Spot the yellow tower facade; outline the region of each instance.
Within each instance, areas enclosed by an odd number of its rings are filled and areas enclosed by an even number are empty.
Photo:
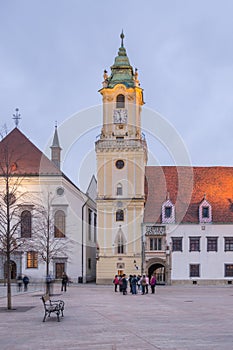
[[[143,91],[139,85],[137,69],[133,70],[129,62],[123,42],[125,36],[121,33],[121,46],[111,70],[110,77],[105,70],[104,75],[103,87],[100,91],[103,99],[103,123],[100,137],[96,142],[97,172],[97,207],[98,229],[97,233],[98,241],[97,272],[97,283],[101,284],[112,282],[113,276],[117,274],[140,274],[142,263],[142,226],[145,198],[145,168],[147,161],[147,145],[141,130],[141,110],[143,103]]]

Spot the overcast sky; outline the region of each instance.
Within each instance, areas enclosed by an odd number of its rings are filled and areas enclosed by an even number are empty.
[[[180,134],[193,165],[233,165],[233,41],[233,1],[229,0],[175,0],[165,1],[149,0],[145,1],[129,0],[122,1],[36,0],[0,0],[0,126],[7,124],[9,132],[14,126],[12,115],[18,106],[22,119],[19,125],[21,131],[42,150],[46,150],[57,120],[64,160],[63,171],[84,190],[95,168],[94,159],[94,141],[99,132],[101,121],[101,106],[101,96],[98,91],[102,86],[104,68],[109,71],[120,46],[120,33],[123,28],[125,35],[124,42],[131,65],[138,68],[141,86],[144,90],[145,108],[151,111],[157,111],[167,123],[171,123],[174,133]],[[173,150],[167,155],[158,144],[151,139],[146,128],[145,132],[148,142],[149,150],[153,149],[152,163],[170,164]],[[85,110],[92,111],[87,113],[93,120],[93,128],[87,120]],[[81,124],[86,126],[80,129]]]

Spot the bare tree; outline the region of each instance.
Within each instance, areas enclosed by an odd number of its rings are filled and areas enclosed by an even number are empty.
[[[15,159],[14,154],[7,142],[4,144],[2,140],[0,148],[0,186],[1,190],[0,195],[0,252],[5,258],[5,276],[7,280],[7,308],[12,309],[11,277],[11,257],[14,252],[20,250],[24,244],[24,240],[18,235],[21,222],[19,205],[25,198],[27,194],[26,192],[22,192],[22,188],[23,176],[17,175],[17,159]]]
[[[34,221],[33,234],[32,239],[29,244],[38,254],[38,260],[43,261],[46,267],[46,277],[47,281],[49,282],[50,271],[50,267],[51,261],[55,258],[67,256],[67,255],[71,241],[65,234],[65,229],[62,224],[62,222],[56,222],[54,215],[54,198],[51,192],[49,190],[41,195],[42,197],[40,205],[38,199],[33,201],[37,203],[33,210]],[[46,284],[46,293],[49,293],[49,283]]]

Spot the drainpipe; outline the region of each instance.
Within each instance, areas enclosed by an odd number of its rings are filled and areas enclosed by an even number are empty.
[[[144,244],[143,229],[143,224],[141,224],[141,274],[145,273],[144,272],[144,262],[145,254],[144,252],[145,248]]]
[[[84,209],[88,201],[88,198],[85,203],[82,206],[82,238],[81,255],[81,270],[82,282],[83,284],[84,272]]]

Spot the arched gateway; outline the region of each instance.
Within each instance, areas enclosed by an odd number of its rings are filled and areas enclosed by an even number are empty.
[[[149,261],[147,264],[146,270],[149,276],[149,278],[154,274],[156,277],[156,283],[162,285],[166,284],[170,284],[170,270],[166,263],[162,260],[158,259],[153,259],[153,261]]]

